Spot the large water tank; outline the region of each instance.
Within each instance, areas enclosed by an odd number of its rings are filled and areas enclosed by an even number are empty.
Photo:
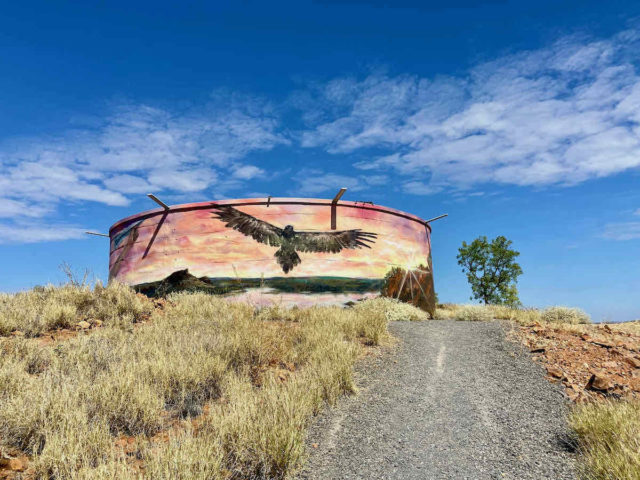
[[[134,286],[145,293],[158,294],[179,285],[186,289],[203,290],[258,304],[272,303],[295,304],[342,304],[382,294],[410,302],[433,314],[435,307],[429,225],[419,217],[400,211],[369,203],[303,198],[254,198],[185,204],[143,212],[119,221],[110,228],[109,278]]]

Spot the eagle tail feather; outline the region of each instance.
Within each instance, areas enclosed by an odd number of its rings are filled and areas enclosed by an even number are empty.
[[[281,248],[276,251],[274,255],[282,268],[285,274],[286,274],[290,271],[296,266],[301,263],[301,260],[297,253],[294,249],[287,249]]]

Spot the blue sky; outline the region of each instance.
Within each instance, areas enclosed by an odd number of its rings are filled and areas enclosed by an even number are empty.
[[[583,307],[597,320],[627,320],[640,317],[640,3],[616,1],[527,2],[455,0],[446,2],[329,1],[309,3],[206,2],[15,2],[4,7],[0,27],[0,290],[13,291],[63,279],[57,265],[65,261],[79,270],[88,268],[103,280],[107,275],[108,242],[82,234],[87,229],[104,231],[119,218],[153,206],[144,194],[152,191],[170,203],[264,195],[330,197],[342,186],[350,188],[344,199],[371,201],[430,218],[446,211],[451,216],[432,225],[436,288],[442,301],[465,302],[471,292],[454,258],[462,241],[481,236],[507,235],[521,253],[520,298],[528,306],[563,304]]]

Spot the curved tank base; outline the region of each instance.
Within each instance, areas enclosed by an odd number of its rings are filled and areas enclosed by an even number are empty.
[[[203,291],[262,306],[271,304],[290,305],[346,305],[381,294],[409,302],[433,314],[435,309],[429,227],[421,218],[389,208],[357,202],[341,202],[334,205],[331,200],[311,199],[270,199],[231,200],[180,205],[146,212],[119,221],[110,228],[110,278],[129,284],[147,295],[160,296],[176,291]]]

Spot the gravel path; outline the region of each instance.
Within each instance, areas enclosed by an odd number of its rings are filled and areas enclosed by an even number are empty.
[[[427,322],[396,322],[389,329],[400,341],[395,352],[377,357],[370,357],[360,364],[357,375],[360,393],[343,401],[316,420],[309,433],[310,457],[300,479],[565,479],[574,478],[572,454],[565,420],[566,406],[560,387],[548,383],[541,368],[530,360],[529,354],[505,339],[507,325],[498,322],[484,323],[476,322],[431,321]]]

